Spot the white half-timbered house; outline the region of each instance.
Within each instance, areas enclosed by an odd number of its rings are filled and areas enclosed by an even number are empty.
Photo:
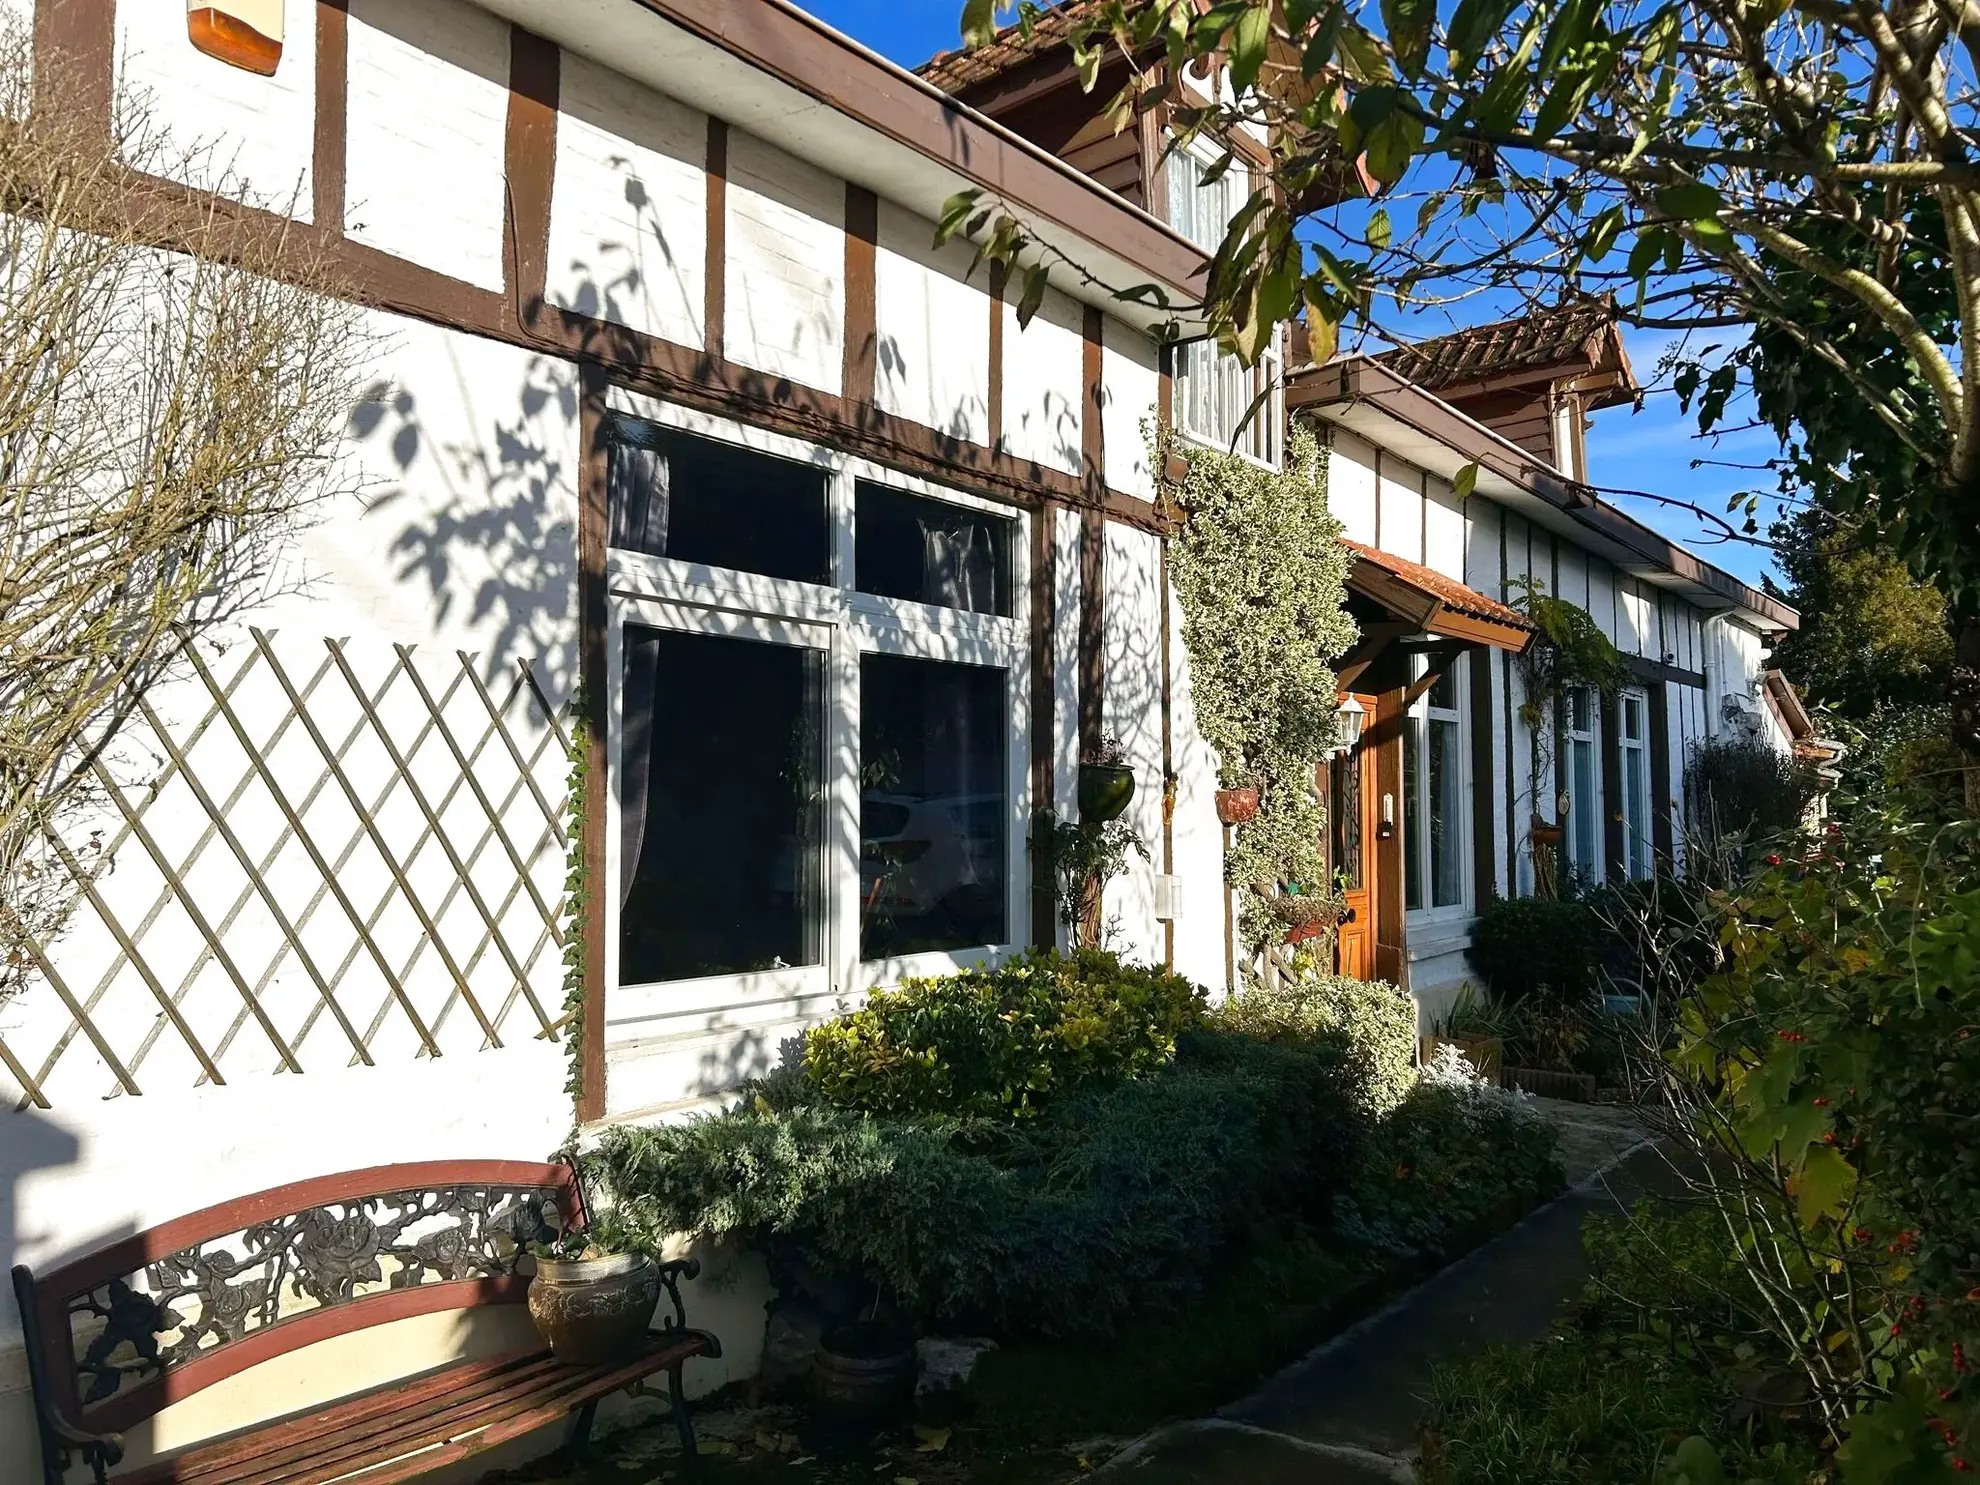
[[[348,438],[362,494],[300,533],[282,596],[199,646],[133,727],[140,769],[100,821],[108,860],[30,990],[0,1012],[0,1251],[39,1268],[181,1213],[292,1180],[403,1161],[545,1157],[574,1127],[715,1109],[790,1038],[878,984],[1005,956],[1055,932],[1026,860],[1033,811],[1071,812],[1082,745],[1118,736],[1139,782],[1129,820],[1153,849],[1108,891],[1124,952],[1222,987],[1236,975],[1211,758],[1192,720],[1189,671],[1141,429],[1151,411],[1202,439],[1229,443],[1255,383],[1206,344],[1160,347],[1156,314],[1109,292],[1149,282],[1184,302],[1228,213],[1190,155],[1162,163],[1159,114],[1118,138],[1069,117],[1051,41],[906,73],[780,0],[276,0],[279,53],[268,76],[193,45],[183,8],[150,0],[10,0],[43,49],[91,68],[82,111],[129,86],[262,201],[288,201],[367,319],[375,364]],[[1338,860],[1356,863],[1367,906],[1343,963],[1409,985],[1433,1011],[1461,978],[1468,921],[1488,895],[1526,886],[1532,814],[1506,656],[1527,634],[1506,603],[1526,573],[1586,607],[1633,660],[1640,686],[1576,726],[1574,849],[1591,873],[1647,873],[1673,854],[1686,747],[1749,713],[1778,731],[1764,654],[1793,614],[1597,500],[1582,482],[1581,415],[1631,385],[1612,330],[1590,327],[1480,363],[1358,359],[1288,370],[1283,404],[1329,434],[1332,502],[1358,549],[1353,599],[1368,636],[1342,672],[1371,722],[1334,770]],[[161,1414],[132,1458],[496,1344],[483,1321],[436,1313],[236,1375]],[[943,201],[969,187],[1001,200],[1068,263],[1028,328],[963,243],[931,247]],[[700,1286],[695,1318],[725,1341],[700,1386],[753,1372],[763,1294],[745,1267],[736,1286]],[[0,1474],[36,1447],[15,1315],[0,1308]],[[1269,463],[1283,445],[1279,403],[1243,445]],[[1478,493],[1458,502],[1448,480],[1475,461]],[[586,912],[563,913],[574,862]]]

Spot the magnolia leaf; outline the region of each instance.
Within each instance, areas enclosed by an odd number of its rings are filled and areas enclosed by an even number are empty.
[[[1392,225],[1389,215],[1385,209],[1377,208],[1369,217],[1365,232],[1365,238],[1370,247],[1380,250],[1388,248],[1391,244],[1393,235]]]
[[[1447,31],[1447,46],[1451,59],[1451,72],[1454,81],[1464,82],[1471,76],[1482,53],[1511,12],[1513,0],[1460,0]]]
[[[1048,270],[1042,262],[1026,270],[1024,287],[1016,308],[1016,315],[1020,330],[1026,329],[1041,307],[1049,281]]]
[[[1671,219],[1683,221],[1693,221],[1714,216],[1724,208],[1724,202],[1718,191],[1704,183],[1693,182],[1656,190],[1654,197],[1658,210]]]
[[[1390,113],[1369,132],[1366,155],[1369,171],[1382,186],[1390,187],[1402,179],[1416,150],[1421,146],[1425,133],[1423,122],[1411,115],[1398,110]]]
[[[935,229],[934,246],[939,247],[947,243],[973,214],[983,192],[973,188],[953,194],[944,203]],[[970,222],[970,235],[981,230],[982,214],[977,212],[975,220]]]
[[[1599,214],[1592,223],[1582,245],[1583,256],[1590,262],[1601,262],[1612,250],[1623,225],[1624,215],[1621,205],[1613,205]]]
[[[1455,494],[1461,500],[1467,499],[1474,493],[1480,470],[1479,462],[1472,461],[1460,468],[1453,477],[1452,486]]]
[[[997,0],[965,0],[961,22],[961,35],[965,47],[973,49],[988,44],[994,37],[996,30],[994,15]]]
[[[1436,17],[1436,0],[1381,0],[1380,9],[1387,35],[1398,62],[1405,74],[1411,77],[1420,76],[1430,46],[1432,27]]]
[[[1856,1185],[1857,1172],[1833,1145],[1814,1144],[1809,1146],[1799,1171],[1790,1178],[1789,1186],[1796,1199],[1799,1216],[1805,1228],[1814,1228],[1823,1218],[1840,1215],[1847,1207]]]
[[[1338,52],[1344,68],[1351,80],[1370,84],[1387,83],[1393,78],[1386,55],[1374,37],[1356,22],[1347,19],[1341,27],[1338,40]]]
[[[1690,223],[1691,235],[1699,247],[1709,252],[1721,255],[1730,253],[1734,245],[1732,233],[1723,223],[1715,219],[1705,218]]]
[[[1253,0],[1236,24],[1230,50],[1229,77],[1234,96],[1240,97],[1255,84],[1266,57],[1271,28],[1271,7],[1265,0]]]

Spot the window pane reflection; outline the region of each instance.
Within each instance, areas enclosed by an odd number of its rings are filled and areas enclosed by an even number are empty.
[[[861,482],[857,489],[855,521],[855,571],[857,591],[973,612],[1011,616],[1011,521],[947,503]]]
[[[1462,769],[1459,754],[1459,725],[1454,721],[1434,718],[1430,724],[1428,765],[1429,835],[1432,907],[1457,906],[1463,899],[1461,842],[1462,804],[1460,794]]]
[[[623,763],[619,779],[622,835],[620,983],[637,984],[821,963],[820,732],[823,657],[819,652],[744,640],[630,627],[625,632]]]
[[[861,956],[867,960],[1004,943],[1009,815],[1007,794],[1005,672],[998,669],[871,654],[861,657],[860,691],[861,847]]]
[[[1424,724],[1420,717],[1412,715],[1406,718],[1403,748],[1404,839],[1403,843],[1407,910],[1423,907],[1421,845],[1421,812],[1419,804],[1419,758]]]

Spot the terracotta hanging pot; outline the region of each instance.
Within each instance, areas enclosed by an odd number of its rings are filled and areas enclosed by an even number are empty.
[[[196,49],[223,62],[267,77],[277,72],[283,49],[284,25],[284,0],[188,0],[188,37]]]
[[[1256,816],[1259,806],[1259,791],[1254,787],[1247,786],[1217,790],[1215,797],[1217,817],[1221,823],[1228,826],[1248,822]]]
[[[1564,829],[1561,825],[1549,823],[1536,818],[1531,824],[1531,838],[1536,846],[1556,847],[1564,841]]]

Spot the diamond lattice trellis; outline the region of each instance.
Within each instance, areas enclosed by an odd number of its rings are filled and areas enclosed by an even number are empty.
[[[0,1086],[11,1076],[25,1106],[344,1064],[496,1046],[520,1036],[558,1038],[568,741],[561,718],[527,661],[487,681],[475,656],[460,651],[444,661],[405,645],[360,648],[335,639],[307,643],[257,629],[225,657],[186,649],[187,670],[143,702],[124,737],[123,754],[154,761],[134,788],[131,769],[96,768],[107,806],[95,826],[49,844],[83,895],[60,940],[30,946],[40,980],[0,1012]]]

